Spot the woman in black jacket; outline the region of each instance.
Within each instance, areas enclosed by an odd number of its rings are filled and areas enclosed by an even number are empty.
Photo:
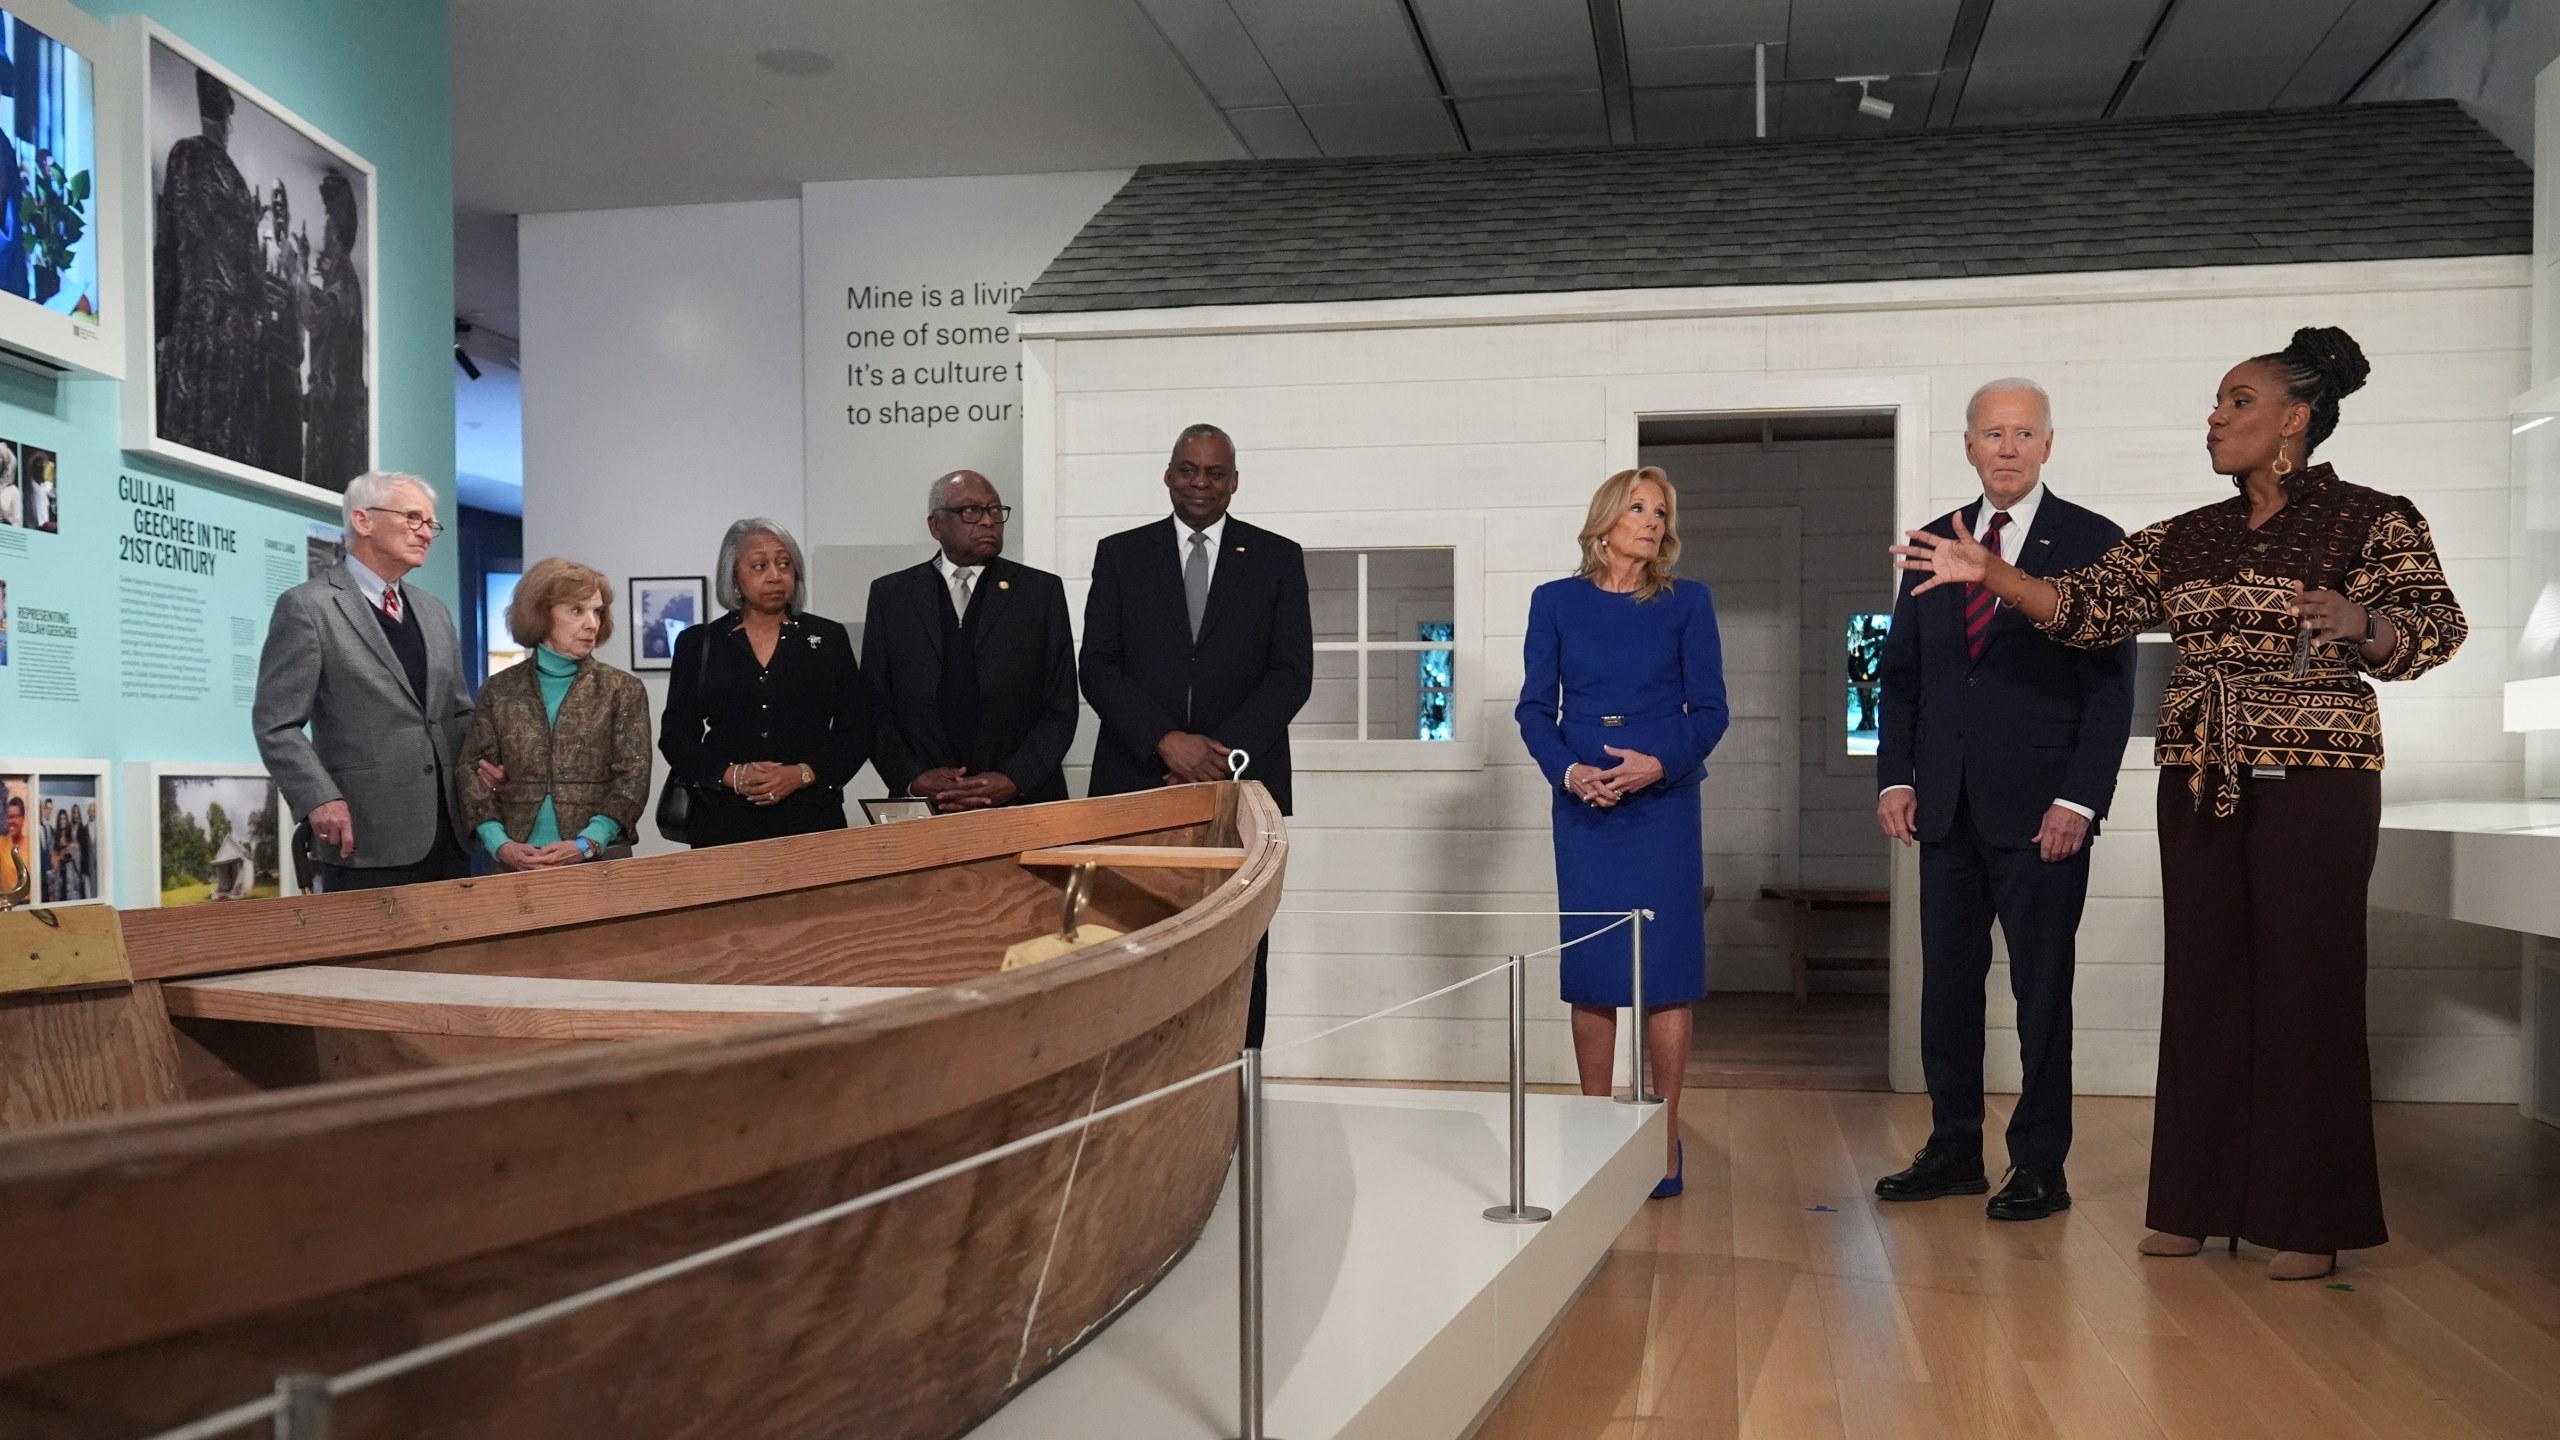
[[[843,790],[868,759],[872,728],[855,650],[844,625],[802,611],[803,554],[795,539],[774,521],[752,517],[730,526],[721,548],[715,592],[729,614],[682,631],[674,649],[659,745],[677,777],[691,789],[688,840],[694,848],[846,827]]]

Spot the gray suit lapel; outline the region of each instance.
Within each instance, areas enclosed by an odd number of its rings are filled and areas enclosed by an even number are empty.
[[[405,671],[374,613],[349,575],[341,568],[329,572],[337,603],[343,618],[362,644],[395,679],[394,691],[403,695],[410,694]],[[432,685],[434,670],[434,658],[431,647],[428,659],[428,674]],[[421,716],[426,713],[423,697],[412,696]]]

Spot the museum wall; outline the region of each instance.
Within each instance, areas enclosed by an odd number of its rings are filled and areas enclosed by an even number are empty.
[[[223,765],[256,761],[247,707],[274,595],[304,578],[314,522],[335,527],[335,506],[125,449],[126,408],[142,394],[135,383],[0,367],[0,436],[17,456],[50,456],[60,507],[53,531],[0,526],[0,584],[6,584],[6,666],[0,666],[0,759],[61,758],[104,762],[107,785],[128,790],[108,807],[114,837],[111,898],[124,905],[154,904],[158,890],[138,818],[149,816],[147,763]],[[379,464],[427,477],[453,519],[451,178],[448,14],[443,0],[159,0],[139,5],[90,1],[81,7],[102,20],[143,14],[375,167],[369,284],[377,318],[372,386]],[[455,599],[451,555],[437,553],[419,578],[449,602]],[[125,314],[147,315],[150,292],[126,286]],[[318,206],[304,205],[315,245],[322,243]],[[139,244],[139,216],[126,216],[125,242]]]
[[[520,224],[525,489],[524,559],[562,555],[599,567],[616,581],[625,607],[633,576],[709,576],[725,528],[737,518],[764,516],[804,535],[799,203],[775,201],[525,216]],[[632,668],[629,616],[621,615],[616,638],[600,652],[617,667]],[[642,671],[655,715],[665,703],[665,671]],[[666,848],[644,817],[642,848]]]
[[[2349,478],[2411,495],[2427,514],[2475,628],[2463,655],[2417,683],[2383,686],[2387,800],[2512,797],[2522,780],[2519,743],[2501,730],[2500,696],[2511,639],[2507,400],[2526,382],[2526,264],[2519,258],[2326,267],[2286,279],[2297,294],[2207,294],[2216,284],[2269,285],[2272,272],[2179,271],[2149,294],[2125,276],[2075,282],[2122,298],[2027,304],[1921,284],[1889,287],[1891,308],[1619,318],[1429,325],[1426,305],[1289,307],[1300,330],[1074,339],[1074,317],[1046,317],[1030,348],[1055,383],[1053,452],[1028,470],[1050,479],[1059,524],[1049,553],[1080,605],[1096,538],[1159,513],[1162,445],[1184,422],[1212,419],[1236,435],[1244,481],[1236,513],[1316,547],[1344,534],[1472,520],[1482,525],[1484,634],[1460,637],[1457,665],[1481,668],[1481,769],[1299,771],[1288,904],[1308,908],[1522,908],[1554,903],[1547,788],[1521,746],[1511,717],[1529,590],[1568,569],[1585,500],[1611,459],[1611,387],[1642,379],[1715,409],[1721,388],[1876,377],[1927,384],[1926,473],[1897,480],[1897,523],[1917,523],[1977,493],[1959,443],[1966,395],[1986,378],[2022,372],[2050,388],[2069,447],[2055,462],[2054,482],[2130,528],[2228,493],[2202,462],[2200,428],[2222,369],[2312,322],[2346,326],[2374,358],[2374,376],[2325,454]],[[2377,1092],[2392,1099],[2513,1100],[2517,1073],[2517,952],[2514,937],[2376,913],[2372,998]],[[2137,741],[2095,869],[2080,953],[2078,1087],[2089,1093],[2147,1093],[2154,1073],[2161,937],[2151,771]],[[1448,983],[1543,937],[1510,923],[1283,916],[1273,934],[1273,1044]],[[1479,985],[1287,1057],[1290,1074],[1492,1080],[1503,1072],[1500,988]],[[1534,1054],[1543,1080],[1565,1080],[1568,1050],[1549,960],[1535,970]],[[1629,292],[1559,299],[1549,312],[1642,313],[1662,297]],[[1896,1007],[1912,1002],[1910,935],[1896,929]],[[1994,1030],[1994,1086],[2014,1079],[2014,1035]],[[1993,1026],[2008,1017],[1995,979]]]

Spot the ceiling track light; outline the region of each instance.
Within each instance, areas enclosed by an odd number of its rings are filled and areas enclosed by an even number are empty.
[[[1861,113],[1879,120],[1889,120],[1895,112],[1895,103],[1871,94],[1870,86],[1891,79],[1891,75],[1836,76],[1838,83],[1853,83],[1859,85],[1860,93],[1857,108]]]

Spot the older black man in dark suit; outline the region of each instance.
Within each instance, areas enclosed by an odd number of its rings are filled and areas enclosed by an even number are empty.
[[[961,469],[936,479],[928,490],[926,525],[939,550],[929,561],[876,579],[869,596],[860,662],[878,720],[872,759],[893,794],[913,794],[945,812],[1067,799],[1063,762],[1078,725],[1078,693],[1070,619],[1060,578],[1001,556],[1010,508],[983,474]]]
[[[1228,779],[1231,751],[1247,752],[1246,778],[1263,782],[1285,814],[1293,807],[1288,727],[1310,695],[1314,668],[1312,627],[1303,554],[1296,542],[1228,515],[1240,479],[1233,443],[1218,426],[1199,424],[1182,431],[1163,476],[1174,515],[1103,539],[1096,550],[1081,653],[1083,692],[1102,722],[1089,785],[1094,796]],[[1266,1002],[1267,938],[1257,954],[1247,1033],[1247,1045],[1260,1046]]]

